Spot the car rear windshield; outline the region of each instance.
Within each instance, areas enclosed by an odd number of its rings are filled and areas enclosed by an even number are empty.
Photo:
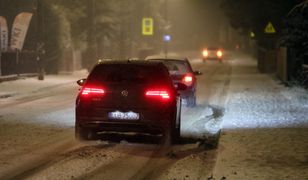
[[[186,63],[188,62],[177,60],[160,60],[156,59],[158,60],[150,60],[153,61],[159,61],[163,63],[168,69],[170,74],[172,75],[181,74],[185,74],[191,72],[191,71],[188,64]]]
[[[130,83],[138,83],[136,84],[152,83],[165,82],[169,80],[168,71],[163,69],[164,68],[159,68],[159,66],[139,65],[133,64],[104,64],[95,67],[89,76],[88,81],[88,82],[93,83],[105,82],[108,83],[123,83],[121,82]]]

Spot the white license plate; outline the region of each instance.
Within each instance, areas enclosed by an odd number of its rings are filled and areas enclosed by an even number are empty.
[[[129,120],[138,120],[139,118],[139,113],[132,112],[132,111],[127,112],[113,111],[115,112],[110,112],[109,111],[108,116],[110,119],[114,119]]]

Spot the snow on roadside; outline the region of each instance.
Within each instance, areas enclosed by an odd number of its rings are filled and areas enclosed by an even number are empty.
[[[214,172],[214,177],[218,179],[225,177],[230,180],[236,179],[234,180],[243,179],[248,180],[281,179],[292,180],[303,179],[307,179],[308,175],[308,162],[307,158],[308,140],[308,130],[303,128],[297,129],[299,128],[277,129],[242,129],[226,131],[222,134],[218,151],[218,157]]]
[[[223,118],[223,132],[219,142],[218,157],[214,172],[214,178],[219,179],[223,178],[230,179],[243,179],[247,180],[254,179],[308,179],[308,95],[307,91],[299,88],[289,88],[280,84],[269,75],[257,73],[256,61],[246,58],[237,59],[232,62],[233,69],[230,86],[227,99],[225,116]]]
[[[226,112],[223,125],[224,129],[245,128],[263,128],[294,127],[308,127],[308,91],[298,88],[289,88],[282,85],[277,81],[274,81],[271,76],[257,73],[255,61],[251,60],[244,61],[239,59],[233,62],[233,72],[231,78],[231,82],[229,94],[226,106]]]
[[[22,78],[17,80],[11,81],[1,82],[0,85],[0,103],[8,98],[13,97],[18,97],[27,96],[32,93],[35,93],[61,85],[76,81],[81,78],[85,78],[88,74],[87,70],[81,70],[68,75],[46,75],[44,80],[40,81],[36,78]]]
[[[181,122],[181,133],[182,137],[199,138],[203,138],[201,137],[205,134],[211,133],[210,132],[206,130],[204,124],[205,124],[209,121],[212,120],[213,112],[212,108],[206,105],[197,105],[196,107],[192,108],[183,107],[182,109]]]
[[[88,74],[86,70],[78,71],[71,74],[51,75],[46,75],[44,80],[40,81],[35,78],[30,78],[20,79],[12,81],[8,81],[0,83],[0,117],[8,121],[14,121],[24,123],[38,123],[44,125],[50,125],[62,128],[65,127],[73,127],[74,123],[74,99],[77,93],[78,85],[75,83],[78,79],[85,78]],[[14,109],[11,108],[13,104]]]

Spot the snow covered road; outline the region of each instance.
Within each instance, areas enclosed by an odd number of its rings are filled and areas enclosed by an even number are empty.
[[[139,138],[134,141],[122,141],[118,143],[99,141],[84,143],[76,141],[74,137],[74,103],[78,88],[75,81],[86,76],[87,72],[79,72],[72,75],[47,76],[44,81],[38,81],[34,78],[30,78],[0,83],[0,179],[172,179],[220,179],[224,177],[230,179],[307,179],[308,137],[307,131],[308,123],[308,99],[306,91],[288,88],[281,85],[270,76],[257,73],[256,62],[248,56],[235,54],[222,63],[211,61],[204,63],[194,56],[192,63],[194,68],[201,71],[204,75],[198,77],[197,108],[183,108],[181,133],[184,141],[180,144],[171,146],[149,143],[146,138]],[[223,128],[218,148],[212,148],[204,138],[215,141],[221,128]]]
[[[219,131],[222,116],[217,115],[219,110],[208,103],[207,96],[211,93],[209,88],[205,88],[208,95],[203,95],[202,86],[210,87],[210,81],[200,83],[199,105],[195,108],[183,108],[182,127],[183,144],[171,146],[165,146],[161,144],[149,144],[147,139],[137,139],[137,143],[122,141],[118,143],[97,142],[83,143],[77,142],[74,138],[74,103],[78,88],[75,81],[87,75],[84,71],[70,76],[47,76],[44,81],[38,81],[34,78],[23,79],[1,83],[0,114],[0,179],[175,179],[196,179],[209,176],[214,166],[217,151],[204,146],[200,140],[215,134]],[[196,63],[200,68],[205,71],[204,75],[212,78],[217,75],[215,69],[225,67],[214,63],[207,68],[201,63]],[[222,81],[215,86],[221,86]]]

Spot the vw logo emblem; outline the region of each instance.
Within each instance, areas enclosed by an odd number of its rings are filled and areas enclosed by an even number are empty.
[[[121,94],[123,97],[127,97],[128,95],[128,91],[127,90],[123,90],[121,93]]]

